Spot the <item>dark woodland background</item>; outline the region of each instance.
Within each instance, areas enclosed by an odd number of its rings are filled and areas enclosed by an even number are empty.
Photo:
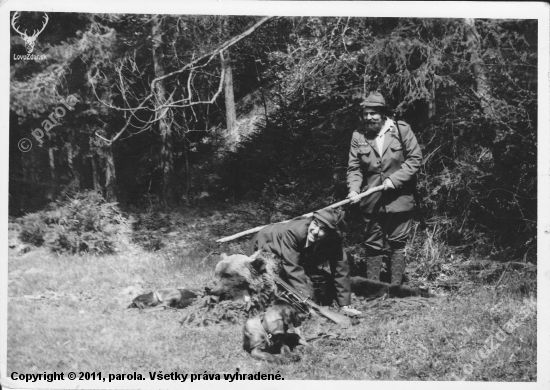
[[[108,202],[117,202],[124,212],[139,210],[218,207],[236,203],[249,213],[263,212],[274,222],[328,205],[346,197],[346,167],[352,131],[360,125],[359,100],[368,91],[379,90],[395,110],[395,115],[410,124],[422,147],[424,162],[418,177],[418,189],[423,198],[422,211],[433,234],[446,245],[474,250],[487,256],[536,261],[537,182],[537,20],[284,17],[144,15],[49,13],[49,23],[39,37],[33,54],[47,56],[44,61],[16,61],[13,56],[26,53],[22,38],[11,28],[9,213],[13,218],[53,207],[52,203],[82,197],[82,191],[95,190]],[[42,146],[31,135],[66,97],[72,94],[80,101],[44,137]],[[24,12],[18,21],[24,30],[40,29],[44,13]],[[34,146],[26,154],[19,150],[18,141],[28,137]]]

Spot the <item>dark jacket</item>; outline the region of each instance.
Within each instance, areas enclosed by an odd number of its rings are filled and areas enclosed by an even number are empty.
[[[349,190],[359,193],[382,184],[387,177],[392,181],[396,189],[372,194],[362,199],[360,204],[362,209],[368,213],[377,212],[381,207],[385,207],[386,212],[392,213],[412,210],[414,206],[414,201],[412,193],[415,184],[413,179],[422,162],[422,153],[416,138],[409,125],[402,121],[398,121],[402,143],[395,125],[385,134],[384,142],[381,155],[378,151],[375,140],[366,139],[364,131],[358,130],[353,133],[350,150],[347,174],[347,182]]]
[[[251,240],[247,255],[251,255],[258,250],[264,250],[277,255],[282,259],[284,272],[288,283],[305,295],[313,296],[313,288],[307,281],[305,269],[312,269],[328,261],[335,284],[338,302],[341,306],[350,304],[350,289],[349,264],[345,253],[342,247],[342,242],[339,236],[328,237],[305,249],[309,225],[312,221],[312,217],[295,219],[289,222],[269,225],[260,230]]]

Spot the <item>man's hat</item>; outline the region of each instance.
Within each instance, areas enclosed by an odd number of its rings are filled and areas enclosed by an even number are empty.
[[[340,208],[334,209],[330,208],[326,208],[313,212],[313,216],[321,221],[327,225],[330,229],[335,230],[337,229],[337,225],[342,221],[344,217],[344,213],[342,212]]]
[[[376,107],[380,108],[387,109],[386,103],[384,97],[378,92],[371,92],[368,97],[366,97],[360,105],[364,107]]]

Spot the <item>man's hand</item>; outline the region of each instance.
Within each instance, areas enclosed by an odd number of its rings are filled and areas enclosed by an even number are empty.
[[[384,189],[384,191],[387,191],[389,189],[395,189],[395,187],[392,181],[388,178],[386,179],[385,179],[383,183]]]
[[[341,307],[341,311],[345,314],[349,316],[358,316],[362,314],[363,313],[351,307],[346,305]]]
[[[351,201],[350,204],[354,204],[358,202],[361,199],[356,199],[354,200],[353,198],[358,196],[359,194],[356,192],[355,191],[351,191],[348,195],[347,198],[352,200]]]

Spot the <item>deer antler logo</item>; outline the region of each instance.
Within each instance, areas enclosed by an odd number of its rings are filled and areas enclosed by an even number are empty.
[[[45,28],[49,20],[49,18],[47,14],[44,15],[44,20],[42,28],[39,30],[34,30],[33,34],[30,36],[25,32],[27,31],[25,28],[24,32],[21,32],[16,25],[17,21],[20,17],[19,12],[16,11],[13,16],[11,23],[14,30],[21,35],[25,43],[26,52],[30,54],[33,52],[35,43],[38,36]]]

